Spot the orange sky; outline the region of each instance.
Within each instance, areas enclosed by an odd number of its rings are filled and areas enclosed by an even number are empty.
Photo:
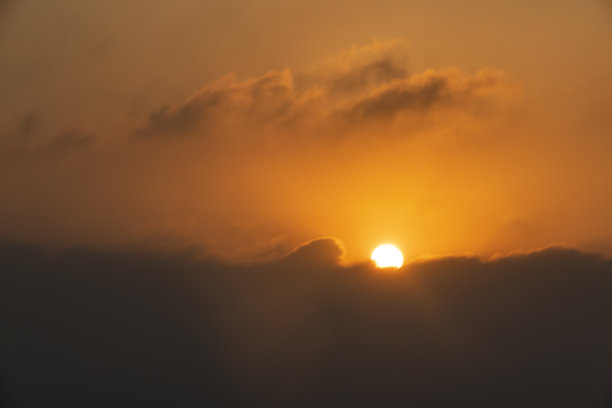
[[[0,238],[49,245],[150,246],[174,249],[195,245],[233,261],[277,257],[302,242],[326,235],[343,241],[349,261],[367,258],[378,242],[393,242],[402,248],[407,259],[434,254],[472,253],[485,256],[561,243],[612,253],[612,161],[612,7],[606,1],[358,1],[349,3],[338,1],[149,1],[146,9],[136,0],[110,1],[57,0],[0,2]]]

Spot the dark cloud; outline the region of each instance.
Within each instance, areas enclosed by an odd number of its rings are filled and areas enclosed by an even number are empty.
[[[367,89],[377,85],[383,84],[396,79],[406,78],[409,75],[407,69],[389,57],[383,57],[379,59],[361,66],[353,67],[349,70],[336,75],[332,77],[328,86],[332,93],[350,92]]]
[[[19,160],[29,157],[51,157],[85,149],[93,145],[95,138],[91,133],[76,129],[72,129],[61,132],[43,143],[39,142],[32,135],[39,129],[39,118],[35,115],[28,115],[22,122],[20,126],[20,132],[14,135],[9,135],[4,141],[4,145],[0,151],[0,157],[9,160]]]
[[[83,131],[72,129],[74,130],[68,130],[61,133],[39,149],[49,152],[56,152],[67,151],[89,147],[93,143],[94,137],[89,133]]]
[[[24,116],[18,124],[16,128],[0,135],[0,158],[10,158],[21,157],[27,152],[31,152],[34,148],[42,122],[38,114],[34,112],[30,112]]]
[[[473,77],[465,77],[455,72],[428,72],[428,73],[401,81],[395,81],[380,90],[365,98],[343,113],[350,120],[389,119],[401,113],[421,114],[436,107],[454,107],[459,109],[469,107],[479,91],[494,89],[500,82],[500,77],[493,73],[482,72]]]
[[[338,265],[340,262],[344,252],[339,243],[334,238],[322,238],[303,244],[285,258],[284,262],[291,264],[316,266],[321,266]]]
[[[147,125],[136,132],[136,136],[171,138],[191,134],[197,131],[201,135],[210,135],[216,126],[236,122],[240,124],[246,123],[251,126],[270,122],[287,120],[290,115],[289,109],[294,105],[291,74],[287,71],[273,71],[261,77],[243,82],[237,82],[226,78],[210,84],[184,104],[175,108],[165,107],[150,115]]]
[[[331,239],[311,241],[280,262],[234,266],[189,255],[166,255],[137,251],[113,252],[79,249],[50,253],[26,245],[6,244],[0,246],[0,316],[2,323],[0,389],[15,406],[39,407],[176,406],[346,406],[603,407],[609,400],[612,382],[612,296],[612,262],[595,255],[561,247],[488,261],[460,257],[418,262],[395,273],[376,272],[369,264],[343,266],[338,263],[343,250]]]
[[[449,91],[446,81],[442,78],[433,78],[426,83],[414,86],[396,87],[386,90],[381,93],[368,98],[360,102],[346,113],[349,119],[367,119],[372,117],[385,118],[391,117],[397,113],[403,111],[423,111],[429,109],[435,104],[447,102],[452,95]]]
[[[20,133],[25,136],[29,136],[40,128],[41,122],[39,117],[36,113],[32,112],[27,114],[24,118],[20,124]]]
[[[455,70],[429,70],[422,73],[409,74],[403,58],[395,57],[387,45],[376,53],[376,47],[370,46],[364,58],[358,50],[351,58],[338,60],[312,72],[271,71],[259,77],[239,81],[235,76],[228,76],[208,84],[198,93],[180,106],[163,108],[151,114],[146,125],[135,133],[139,136],[153,136],[169,138],[190,134],[213,136],[228,130],[239,137],[253,138],[259,133],[272,129],[279,133],[286,131],[292,138],[301,132],[313,133],[322,138],[353,130],[355,125],[362,127],[364,122],[375,121],[377,126],[381,126],[380,119],[388,119],[400,114],[415,117],[417,122],[419,117],[436,109],[450,106],[461,111],[467,111],[489,99],[495,101],[504,93],[502,77],[497,73],[482,71],[474,75],[467,75]],[[451,122],[453,118],[445,117],[446,122]]]
[[[223,97],[223,93],[213,92],[207,92],[193,98],[193,99],[176,109],[172,109],[167,106],[160,109],[150,115],[147,127],[137,131],[136,135],[145,137],[152,136],[160,136],[165,137],[169,135],[180,136],[188,133],[194,130],[207,119],[211,120],[214,108],[220,104]]]

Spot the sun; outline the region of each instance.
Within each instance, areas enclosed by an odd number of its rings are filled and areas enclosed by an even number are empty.
[[[400,268],[403,264],[403,256],[400,250],[396,247],[392,245],[388,244],[384,244],[379,246],[372,252],[371,259],[375,263],[378,268]]]

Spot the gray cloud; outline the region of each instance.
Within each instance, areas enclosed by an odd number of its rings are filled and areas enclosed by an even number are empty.
[[[0,158],[6,159],[7,162],[27,158],[34,158],[60,156],[71,152],[82,151],[92,146],[96,138],[91,133],[77,129],[71,129],[60,132],[54,136],[46,140],[41,142],[39,133],[40,123],[40,119],[34,114],[29,114],[20,124],[19,131],[4,138],[2,147],[0,150]]]
[[[331,238],[306,243],[281,262],[234,266],[210,259],[199,259],[188,253],[171,255],[142,251],[109,252],[81,248],[52,253],[20,244],[0,244],[0,293],[3,328],[0,377],[7,406],[105,407],[119,400],[134,406],[368,406],[601,407],[611,395],[612,327],[609,316],[612,311],[612,262],[598,255],[565,248],[555,248],[488,261],[461,257],[425,261],[409,265],[394,273],[380,273],[367,264],[342,266],[338,261],[342,250]]]
[[[38,149],[45,152],[55,153],[81,149],[91,146],[94,140],[94,136],[90,133],[75,129],[71,129],[60,133],[47,143]]]
[[[291,264],[318,266],[322,266],[339,265],[344,252],[339,242],[332,238],[323,238],[314,240],[300,246],[287,256],[284,262]]]
[[[36,113],[32,112],[25,116],[21,122],[19,127],[20,129],[20,133],[24,136],[28,136],[37,131],[41,126],[41,119]]]
[[[259,132],[272,129],[294,135],[309,129],[320,137],[324,137],[350,131],[355,125],[362,126],[364,122],[374,121],[380,127],[380,119],[389,119],[398,115],[415,116],[415,122],[426,113],[449,107],[458,111],[468,112],[475,106],[495,101],[503,96],[503,79],[498,73],[480,72],[474,75],[467,75],[455,70],[428,71],[410,75],[403,60],[389,55],[389,50],[383,48],[378,55],[368,48],[368,58],[356,57],[327,65],[309,73],[294,73],[288,70],[271,72],[256,78],[239,80],[234,76],[224,77],[207,85],[198,93],[183,104],[176,107],[165,107],[151,114],[147,123],[135,133],[140,136],[170,138],[191,134],[211,136],[226,129],[252,137]]]
[[[146,137],[149,136],[158,136],[165,137],[170,135],[177,136],[186,134],[194,130],[199,126],[208,121],[214,120],[214,109],[221,104],[224,94],[219,92],[206,92],[195,97],[190,101],[177,108],[173,109],[167,106],[162,108],[155,112],[151,113],[146,127],[137,131],[137,135]]]
[[[398,114],[405,113],[412,113],[418,115],[438,107],[450,107],[460,109],[469,109],[474,102],[479,99],[477,95],[479,91],[494,91],[501,82],[499,75],[491,72],[482,72],[472,77],[468,77],[453,71],[447,72],[428,72],[424,75],[411,77],[405,80],[393,82],[365,98],[342,113],[350,120],[389,119]]]
[[[408,74],[407,68],[389,57],[382,56],[381,58],[362,66],[351,67],[347,72],[343,72],[333,76],[327,86],[331,93],[351,92],[357,90],[366,90],[374,86],[386,83],[396,79],[406,78]]]
[[[444,78],[433,78],[423,84],[393,87],[360,102],[345,112],[349,119],[355,119],[366,120],[369,118],[387,118],[403,111],[414,111],[419,112],[432,108],[434,105],[448,102],[453,96]]]

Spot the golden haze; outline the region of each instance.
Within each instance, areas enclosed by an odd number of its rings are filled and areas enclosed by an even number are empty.
[[[296,2],[291,10],[274,1],[241,2],[236,10],[224,3],[200,5],[188,0],[175,1],[169,14],[166,2],[153,1],[146,20],[137,1],[93,3],[64,0],[53,4],[54,21],[48,20],[51,5],[31,6],[14,2],[2,10],[0,85],[3,110],[0,114],[0,220],[2,239],[32,241],[47,245],[148,246],[175,248],[196,245],[225,258],[241,260],[273,258],[314,237],[333,236],[344,242],[349,260],[366,259],[374,243],[392,240],[411,258],[426,254],[473,253],[484,255],[561,243],[610,252],[612,180],[609,107],[612,103],[610,11],[603,2],[535,2],[531,4],[466,2],[459,8],[455,2],[357,2],[347,9],[342,2]]]

